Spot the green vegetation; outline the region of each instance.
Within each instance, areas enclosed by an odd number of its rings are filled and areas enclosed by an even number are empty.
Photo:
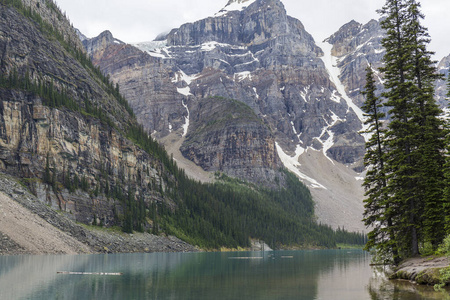
[[[296,245],[306,247],[336,247],[337,242],[345,243],[364,244],[365,238],[364,234],[350,233],[342,229],[335,231],[328,226],[317,224],[313,218],[314,211],[312,198],[308,189],[291,173],[285,172],[287,179],[287,187],[276,191],[260,189],[256,189],[252,186],[227,177],[216,183],[207,185],[196,183],[186,178],[180,178],[177,194],[171,195],[172,199],[176,199],[179,207],[174,213],[169,210],[161,210],[160,216],[164,227],[187,237],[189,242],[203,247],[216,249],[225,246],[229,248],[245,247],[249,246],[249,237],[264,239],[271,247],[278,248],[287,245]]]
[[[340,249],[361,249],[361,251],[364,247],[364,245],[352,244],[338,243],[337,246]]]
[[[364,183],[366,194],[364,220],[367,226],[373,226],[366,249],[375,248],[380,256],[388,259],[396,264],[406,258],[416,256],[421,252],[428,252],[427,247],[436,250],[446,235],[446,219],[448,215],[449,199],[445,197],[444,191],[448,186],[444,179],[445,161],[449,159],[445,150],[446,144],[445,139],[448,134],[442,114],[434,99],[434,82],[441,77],[436,71],[435,62],[431,60],[432,53],[426,50],[429,41],[427,30],[420,23],[423,16],[420,11],[420,4],[413,0],[388,0],[380,12],[384,16],[380,26],[388,33],[381,43],[387,51],[383,59],[385,66],[379,69],[383,74],[385,91],[382,95],[382,99],[375,98],[375,87],[371,68],[367,69],[366,102],[363,108],[368,117],[367,123],[370,127],[367,133],[371,133],[372,137],[366,144],[367,152],[365,163],[369,170]],[[388,109],[389,122],[386,128],[380,121],[384,116],[378,112],[382,101]]]
[[[439,270],[439,275],[438,277],[439,283],[434,286],[435,290],[438,290],[446,294],[446,296],[450,298],[450,295],[443,289],[445,285],[449,284],[450,282],[450,266],[446,267]],[[443,255],[450,257],[450,234],[444,238],[444,239],[442,243],[439,247],[437,251],[438,254]]]

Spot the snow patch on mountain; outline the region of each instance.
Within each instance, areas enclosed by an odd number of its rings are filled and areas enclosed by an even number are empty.
[[[365,117],[363,116],[363,112],[353,101],[347,94],[343,85],[339,78],[340,70],[337,66],[337,60],[338,58],[332,55],[331,52],[333,45],[332,45],[325,41],[323,41],[319,46],[321,47],[325,55],[321,58],[325,65],[329,74],[331,80],[335,85],[337,90],[341,96],[347,103],[348,107],[354,111],[361,122],[364,123]],[[334,98],[333,101],[337,101]]]
[[[171,57],[167,49],[167,40],[162,40],[164,41],[156,41],[144,42],[132,45],[134,46],[142,51],[143,51],[154,57],[161,58],[167,58]]]
[[[188,107],[184,102],[184,100],[182,100],[182,104],[184,108],[185,108],[187,112],[187,116],[185,118],[185,124],[183,124],[183,132],[182,136],[184,137],[187,134],[190,122],[190,112]]]
[[[303,91],[300,91],[300,94],[303,100],[307,103],[308,103],[308,101],[306,97],[309,94],[310,86],[306,86],[308,87],[304,87]]]
[[[241,81],[245,79],[249,79],[251,82],[252,78],[252,75],[250,71],[245,71],[237,73],[234,74],[237,79],[237,81]]]
[[[241,11],[243,10],[253,3],[257,1],[255,0],[235,0],[233,1],[229,1],[227,5],[217,13],[213,16],[216,17],[218,17],[226,15],[228,12],[235,11]]]
[[[184,72],[181,70],[180,70],[176,72],[174,78],[172,78],[172,81],[173,83],[182,82],[184,81],[187,85],[189,85],[195,80],[198,78],[198,74],[188,75]]]
[[[334,112],[330,111],[332,114],[331,119],[332,117],[332,121],[333,122],[329,123],[325,120],[328,126],[324,128],[320,136],[321,138],[325,136],[328,136],[326,140],[322,141],[321,139],[317,139],[318,141],[322,143],[323,147],[322,151],[323,151],[324,156],[333,163],[333,166],[335,164],[333,159],[332,159],[327,155],[327,151],[334,145],[334,132],[330,129],[339,121],[344,121],[338,117]]]
[[[260,98],[259,93],[258,95],[256,87],[253,87],[253,90],[258,100]],[[264,117],[266,117],[265,115]]]
[[[177,88],[177,92],[185,96],[189,96],[192,95],[191,91],[189,86],[182,88]]]
[[[296,148],[295,155],[292,157],[285,153],[279,144],[276,142],[276,146],[278,155],[280,159],[286,168],[295,174],[301,179],[308,182],[310,188],[319,189],[328,189],[314,179],[306,175],[300,171],[300,167],[299,158],[306,150],[299,145],[298,144]]]

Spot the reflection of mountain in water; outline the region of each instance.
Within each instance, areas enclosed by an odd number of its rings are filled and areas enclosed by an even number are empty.
[[[67,299],[256,299],[319,299],[324,292],[330,295],[347,292],[348,282],[353,282],[353,291],[362,297],[349,299],[363,299],[362,293],[367,296],[366,288],[370,274],[368,254],[361,251],[324,250],[320,251],[250,252],[228,253],[175,253],[60,256],[39,257],[35,256],[6,257],[0,258],[1,267],[0,274],[0,299],[21,299],[25,298],[42,299],[56,298]],[[57,271],[96,272],[122,272],[124,276],[68,275],[55,274]],[[229,259],[236,256],[243,257],[253,256],[253,259]],[[355,280],[360,276],[360,281]]]

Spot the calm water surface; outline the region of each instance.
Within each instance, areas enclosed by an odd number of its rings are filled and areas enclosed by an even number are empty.
[[[443,294],[434,292],[431,287],[418,287],[410,284],[387,281],[382,271],[369,267],[370,259],[368,253],[358,250],[322,250],[316,251],[233,252],[229,253],[172,253],[57,256],[10,256],[0,257],[0,299],[191,299],[328,299],[356,300],[373,299],[444,299]],[[121,276],[105,275],[76,275],[58,274],[57,271],[123,273]]]

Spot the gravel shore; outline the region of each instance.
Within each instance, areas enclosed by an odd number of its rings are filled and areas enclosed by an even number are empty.
[[[174,237],[157,236],[147,233],[138,233],[130,234],[99,228],[83,226],[74,222],[62,213],[55,211],[40,201],[10,176],[0,173],[0,255],[39,254],[70,254],[93,253],[120,253],[143,252],[192,252],[200,250]]]

